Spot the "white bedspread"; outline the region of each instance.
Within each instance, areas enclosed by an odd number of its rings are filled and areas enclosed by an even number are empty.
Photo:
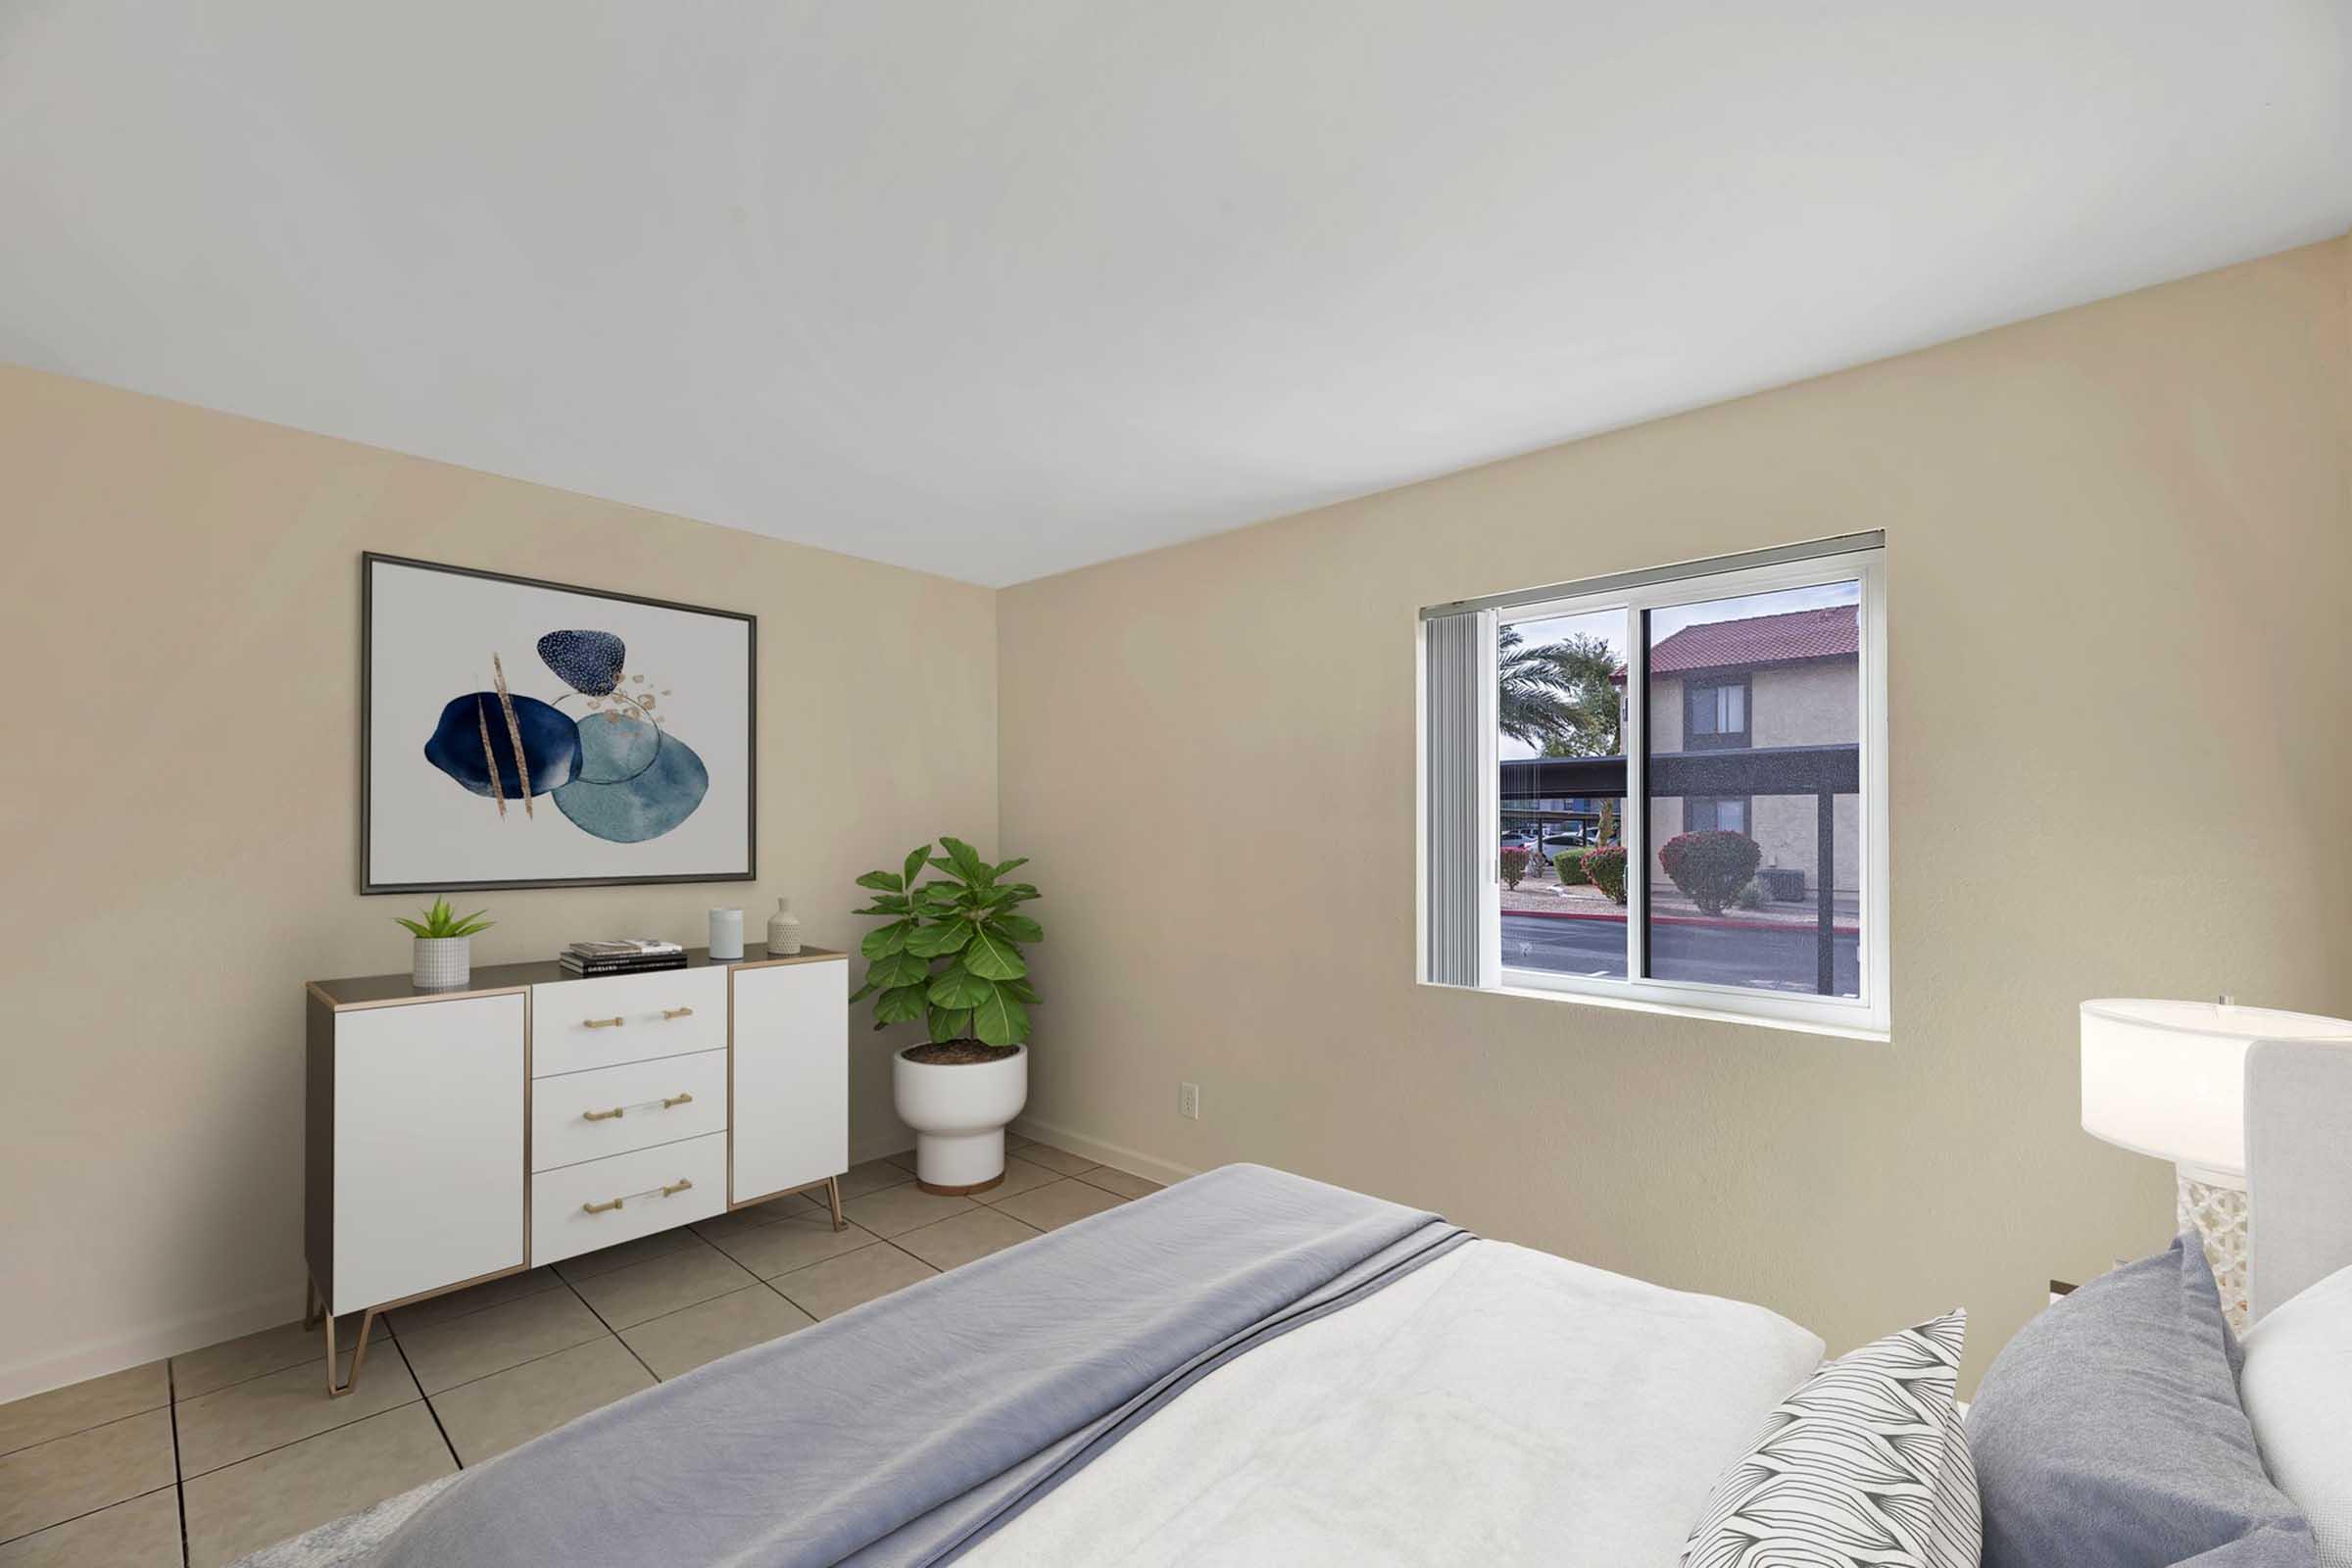
[[[1031,1568],[1042,1564],[1126,1565],[1589,1565],[1592,1568],[1672,1568],[1717,1476],[1753,1438],[1768,1408],[1812,1371],[1824,1350],[1819,1339],[1765,1308],[1662,1289],[1506,1244],[1472,1242],[1364,1301],[1290,1334],[1217,1370],[961,1560],[985,1568]]]

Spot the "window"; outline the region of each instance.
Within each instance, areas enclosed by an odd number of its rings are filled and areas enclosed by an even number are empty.
[[[1686,831],[1715,831],[1744,834],[1749,833],[1750,802],[1744,797],[1737,798],[1694,795],[1684,798],[1684,827]]]
[[[1694,680],[1684,683],[1687,745],[1690,750],[1743,748],[1751,744],[1747,715],[1749,684],[1746,676],[1734,679]]]
[[[1429,981],[1776,1022],[1884,1038],[1887,1024],[1883,541],[1873,534],[1436,608],[1424,612],[1423,977]]]

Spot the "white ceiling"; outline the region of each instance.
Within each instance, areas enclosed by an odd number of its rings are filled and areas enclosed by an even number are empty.
[[[970,580],[1003,585],[1527,450],[2326,237],[2352,227],[2352,13],[2335,0],[1816,0],[1816,4],[1115,0],[410,0],[0,1],[0,358]]]

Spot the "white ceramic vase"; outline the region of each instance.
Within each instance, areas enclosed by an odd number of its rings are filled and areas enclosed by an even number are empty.
[[[444,990],[466,986],[470,977],[470,937],[431,938],[413,938],[413,984],[419,989]]]
[[[927,1191],[961,1194],[988,1189],[1002,1181],[1004,1169],[1004,1128],[1024,1108],[1027,1087],[1027,1048],[1023,1044],[1008,1056],[990,1062],[936,1064],[909,1060],[903,1050],[893,1057],[894,1103],[901,1119],[916,1133],[917,1179]]]

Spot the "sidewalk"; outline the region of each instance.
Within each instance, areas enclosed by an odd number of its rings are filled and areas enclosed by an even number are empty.
[[[1692,921],[1723,925],[1814,928],[1819,915],[1812,896],[1798,903],[1769,902],[1754,911],[1731,906],[1719,916],[1703,914],[1694,903],[1667,882],[1652,885],[1650,905],[1652,919]],[[1624,908],[1590,885],[1563,888],[1549,877],[1540,882],[1523,880],[1515,892],[1497,883],[1501,913],[1595,919],[1623,919]],[[1834,892],[1832,909],[1833,925],[1843,932],[1857,929],[1860,915],[1858,895]]]

